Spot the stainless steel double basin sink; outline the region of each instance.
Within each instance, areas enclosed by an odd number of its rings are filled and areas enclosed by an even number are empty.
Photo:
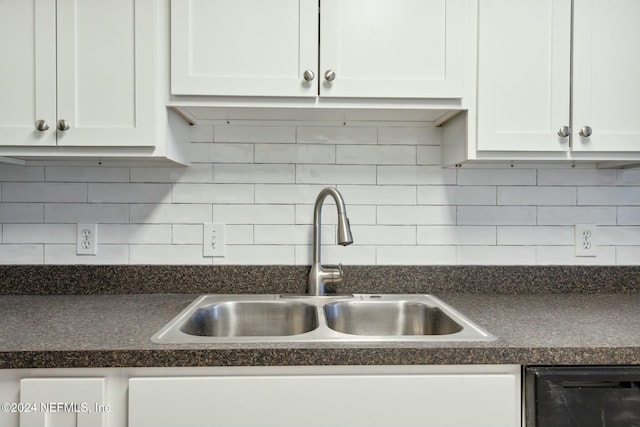
[[[413,294],[362,294],[325,296],[317,297],[305,295],[257,295],[207,295],[199,297],[151,338],[152,342],[165,344],[208,343],[334,342],[401,341],[421,342],[464,341],[485,341],[495,339],[492,335],[434,296]]]

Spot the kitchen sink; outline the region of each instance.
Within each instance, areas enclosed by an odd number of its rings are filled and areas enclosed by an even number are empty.
[[[179,329],[187,335],[218,337],[251,336],[283,336],[301,334],[312,330],[318,327],[318,319],[316,307],[312,305],[299,302],[279,301],[230,301],[206,305],[199,308],[188,318]]]
[[[398,341],[419,342],[467,341],[487,341],[495,338],[463,315],[434,296],[417,294],[368,294],[316,296],[315,295],[243,295],[206,295],[199,297],[151,338],[154,343],[175,344],[195,344],[303,342],[390,342]]]
[[[400,301],[348,301],[331,303],[324,306],[324,312],[328,327],[336,331],[349,334],[362,335],[398,336],[405,335],[443,335],[454,334],[463,330],[463,326],[444,313],[440,308],[431,306],[420,302],[402,300]]]

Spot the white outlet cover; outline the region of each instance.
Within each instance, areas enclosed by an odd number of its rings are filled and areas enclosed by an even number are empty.
[[[217,223],[205,223],[203,226],[203,257],[225,257],[225,224]]]
[[[594,224],[575,224],[574,228],[575,234],[575,256],[580,257],[597,257],[597,226]]]
[[[97,255],[98,237],[98,229],[97,224],[81,224],[77,224],[76,251],[77,255]]]

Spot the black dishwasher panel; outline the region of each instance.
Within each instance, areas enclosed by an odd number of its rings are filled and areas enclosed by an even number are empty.
[[[575,367],[526,367],[525,372],[525,397],[526,427],[640,427],[640,366],[621,367],[615,366],[603,366]]]

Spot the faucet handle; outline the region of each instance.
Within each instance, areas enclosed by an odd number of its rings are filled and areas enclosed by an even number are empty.
[[[338,268],[339,276],[341,276],[341,278],[344,274],[343,267],[342,263],[340,263],[338,264]]]

